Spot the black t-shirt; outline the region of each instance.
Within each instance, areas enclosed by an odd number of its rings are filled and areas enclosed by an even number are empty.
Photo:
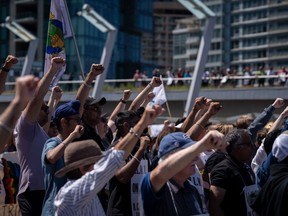
[[[224,198],[221,204],[221,208],[225,215],[229,216],[233,215],[234,216],[242,216],[247,214],[245,198],[245,194],[243,190],[245,186],[254,185],[254,178],[251,178],[252,173],[251,172],[251,168],[248,172],[248,166],[246,165],[237,163],[235,160],[228,156],[228,157],[215,166],[212,170],[210,178],[212,185],[225,189],[226,191]]]
[[[79,141],[90,139],[93,139],[99,146],[102,151],[105,151],[105,149],[103,145],[101,137],[96,133],[95,128],[93,128],[89,126],[86,124],[82,125],[84,126],[84,131],[83,135],[79,138],[76,140]]]

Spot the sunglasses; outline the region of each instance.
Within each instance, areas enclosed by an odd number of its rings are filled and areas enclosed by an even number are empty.
[[[101,107],[91,107],[87,108],[87,110],[91,110],[97,112],[102,112],[103,108]]]

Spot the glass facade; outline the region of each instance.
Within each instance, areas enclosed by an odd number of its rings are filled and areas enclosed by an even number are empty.
[[[100,62],[104,45],[105,45],[107,34],[103,33],[97,29],[91,24],[83,18],[78,16],[76,12],[80,11],[84,3],[91,5],[95,10],[98,13],[118,29],[118,33],[113,53],[107,75],[107,79],[126,78],[130,78],[133,76],[135,69],[145,67],[141,61],[141,47],[142,35],[148,32],[153,33],[153,0],[138,1],[136,0],[89,0],[85,1],[79,0],[67,0],[69,11],[84,72],[89,72],[91,64]],[[41,46],[38,51],[37,60],[44,61],[44,57],[48,24],[48,17],[50,9],[50,4],[51,0],[27,2],[20,3],[14,0],[13,4],[9,1],[5,1],[1,0],[0,9],[0,22],[4,22],[5,17],[9,15],[10,11],[15,11],[15,20],[22,19],[28,16],[33,16],[37,23],[31,26],[31,30],[39,38]],[[72,74],[74,79],[78,79],[78,73],[80,76],[80,69],[73,40],[70,38],[65,39],[65,45],[67,61],[67,65],[66,74]],[[7,44],[9,37],[9,31],[1,31],[0,36],[0,45],[1,47],[0,56],[3,61],[9,51]],[[14,55],[18,56],[20,55],[25,56],[25,48],[19,50],[19,46],[16,46],[17,42],[13,39],[9,41],[10,47],[15,45],[15,49],[11,49]],[[24,10],[28,5],[35,7],[35,9]],[[38,12],[40,7],[43,13]]]

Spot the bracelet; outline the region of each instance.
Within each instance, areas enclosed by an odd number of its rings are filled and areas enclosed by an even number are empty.
[[[126,101],[121,98],[120,101],[121,102],[124,104],[126,104],[128,102]]]
[[[195,124],[197,125],[204,130],[206,130],[201,124],[197,123]]]
[[[131,127],[129,132],[135,136],[136,138],[141,139],[141,138],[138,133],[135,132],[133,128],[132,129]]]
[[[12,133],[13,133],[13,129],[8,126],[0,121],[0,127],[7,131],[7,132]]]
[[[3,66],[2,65],[1,70],[8,73],[10,70],[11,69],[8,69]]]
[[[134,159],[140,164],[140,160],[133,155],[131,153],[130,156]]]
[[[148,86],[151,88],[149,89],[153,89],[153,87],[151,83],[148,83]]]
[[[85,85],[83,86],[89,87],[87,88],[92,88],[92,85],[90,85],[85,82],[81,83]]]

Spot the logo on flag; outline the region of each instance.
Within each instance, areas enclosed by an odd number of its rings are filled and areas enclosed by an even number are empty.
[[[47,39],[46,46],[45,60],[44,73],[46,73],[50,67],[51,63],[51,59],[54,57],[61,57],[66,59],[66,56],[64,44],[64,38],[71,37],[73,34],[69,17],[69,14],[67,10],[65,0],[51,0],[50,12],[49,19]],[[53,79],[50,88],[54,87],[58,82],[64,73],[66,69],[66,64],[58,72]]]

